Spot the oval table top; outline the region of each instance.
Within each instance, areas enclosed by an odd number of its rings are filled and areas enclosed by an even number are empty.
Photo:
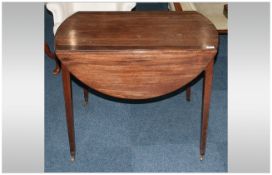
[[[202,15],[196,12],[78,12],[65,20],[58,29],[55,38],[56,55],[64,66],[78,79],[90,87],[105,94],[116,97],[130,99],[143,99],[152,98],[164,95],[174,91],[190,82],[205,69],[206,66],[213,60],[218,48],[218,34],[213,24],[206,18]]]

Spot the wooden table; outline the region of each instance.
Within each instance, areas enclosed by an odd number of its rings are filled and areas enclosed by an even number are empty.
[[[71,159],[74,160],[75,156],[75,143],[72,100],[71,89],[71,74],[86,85],[104,94],[117,98],[137,100],[154,98],[168,94],[186,85],[196,78],[200,73],[204,72],[204,76],[201,137],[200,142],[200,156],[202,161],[205,153],[207,131],[213,71],[214,58],[217,52],[218,44],[218,34],[215,27],[210,21],[200,14],[196,12],[78,12],[67,19],[58,29],[55,39],[56,54],[61,62],[64,94]]]

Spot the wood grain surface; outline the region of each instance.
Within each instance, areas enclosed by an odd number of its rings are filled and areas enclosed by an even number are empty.
[[[67,124],[70,148],[71,160],[75,160],[75,140],[73,116],[71,80],[71,74],[91,88],[111,96],[128,99],[146,99],[161,96],[170,93],[192,81],[197,76],[204,71],[204,84],[202,108],[202,120],[200,150],[200,159],[203,160],[205,152],[212,82],[214,58],[217,52],[218,42],[218,34],[215,28],[211,22],[203,16],[195,12],[79,12],[66,19],[58,29],[55,39],[56,56],[60,59],[62,66],[62,73],[66,112]],[[84,91],[85,102],[87,103],[88,99],[88,92],[86,88]],[[187,100],[190,100],[190,90],[187,88]]]
[[[217,51],[218,43],[218,34],[213,24],[203,16],[196,12],[186,12],[182,13],[172,12],[78,12],[67,19],[59,28],[56,34],[55,42],[56,46],[56,54],[60,60],[74,76],[90,87],[98,91],[111,96],[128,99],[146,99],[161,96],[174,91],[193,80],[196,76],[200,74],[214,57]]]
[[[93,50],[102,49],[106,50],[111,49],[132,49],[167,48],[190,49],[205,49],[210,46],[214,46],[216,50],[218,39],[217,32],[213,24],[206,18],[202,15],[196,12],[185,12],[181,13],[173,12],[78,12],[65,20],[63,24],[58,28],[55,39],[56,43],[56,50]]]

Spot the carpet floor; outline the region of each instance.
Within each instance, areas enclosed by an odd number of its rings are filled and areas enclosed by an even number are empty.
[[[125,103],[121,101],[108,99],[91,91],[89,93],[89,103],[85,108],[83,105],[83,90],[80,84],[76,80],[72,82],[76,143],[76,159],[74,163],[70,161],[68,140],[65,116],[65,110],[61,74],[55,76],[51,73],[56,63],[45,55],[45,172],[227,172],[227,35],[221,35],[219,49],[214,69],[214,75],[207,143],[206,155],[203,161],[199,160],[200,123],[201,119],[202,78],[197,79],[192,87],[192,100],[188,103],[185,98],[185,92],[182,90],[167,98],[146,103]],[[53,21],[52,16],[45,9],[45,39],[49,44],[50,48],[53,48],[53,36],[52,31]]]

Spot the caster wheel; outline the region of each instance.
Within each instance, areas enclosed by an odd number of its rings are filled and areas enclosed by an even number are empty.
[[[201,161],[204,160],[204,155],[200,155],[200,159]]]
[[[75,154],[71,154],[70,158],[71,162],[74,162],[75,160]]]

